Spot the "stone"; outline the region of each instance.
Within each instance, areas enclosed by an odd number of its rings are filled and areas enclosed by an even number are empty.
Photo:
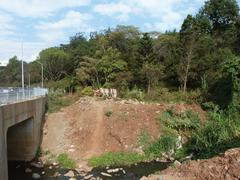
[[[75,176],[73,171],[70,170],[70,171],[65,174],[64,175],[64,176],[69,177],[74,177]]]
[[[144,176],[139,180],[146,180],[149,179],[145,176]]]
[[[107,173],[101,172],[101,175],[107,177],[112,177],[112,175]]]
[[[179,161],[175,160],[174,162],[174,166],[177,167],[181,166],[181,163]]]
[[[94,176],[91,174],[89,175],[84,177],[85,180],[92,178]]]
[[[43,170],[41,174],[44,175],[45,174],[45,170],[44,172]]]
[[[25,171],[25,173],[31,173],[32,171],[32,169],[28,168],[26,168]]]
[[[53,166],[55,166],[59,164],[55,162],[54,163],[53,161]]]
[[[29,164],[33,167],[39,168],[43,168],[43,165],[39,163],[37,163],[33,162]]]
[[[116,173],[120,171],[120,169],[118,168],[114,169],[110,169],[106,171],[109,173]]]
[[[71,177],[73,178],[69,178],[69,180],[76,180],[78,179]]]
[[[33,173],[32,176],[33,179],[40,179],[42,177],[37,173]]]

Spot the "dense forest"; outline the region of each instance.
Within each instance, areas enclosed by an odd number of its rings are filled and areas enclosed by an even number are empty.
[[[240,78],[240,19],[238,3],[234,0],[208,0],[196,15],[188,15],[185,19],[179,31],[168,31],[164,33],[156,32],[141,32],[137,27],[131,26],[119,26],[97,32],[93,32],[89,34],[79,33],[70,38],[69,44],[62,44],[58,47],[52,47],[41,51],[38,58],[34,61],[30,63],[25,63],[25,81],[28,82],[29,73],[31,78],[31,84],[36,85],[40,85],[41,79],[41,66],[38,62],[42,63],[44,67],[44,79],[46,87],[55,88],[61,88],[67,91],[75,91],[84,87],[91,87],[94,89],[101,87],[107,87],[116,88],[121,96],[132,91],[145,93],[146,97],[154,99],[164,93],[171,92],[180,92],[183,94],[192,94],[193,98],[206,102],[211,101],[215,102],[224,107],[238,97]],[[0,69],[0,86],[21,86],[21,62],[15,55],[5,68]]]

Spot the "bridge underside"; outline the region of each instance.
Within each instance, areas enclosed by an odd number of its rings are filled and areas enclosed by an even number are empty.
[[[0,180],[8,180],[7,160],[19,160],[28,161],[34,158],[40,143],[41,135],[42,120],[45,110],[46,98],[44,97],[8,105],[0,106]]]

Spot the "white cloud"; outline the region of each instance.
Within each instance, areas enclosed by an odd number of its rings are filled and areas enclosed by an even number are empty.
[[[0,42],[1,56],[0,63],[3,64],[7,64],[9,58],[14,56],[15,55],[19,57],[17,58],[21,59],[22,55],[21,54],[21,40],[17,40],[17,39],[15,40],[1,40]],[[23,45],[23,59],[28,62],[34,60],[33,58],[35,58],[38,53],[43,49],[48,47],[48,44],[41,42],[24,42]],[[33,56],[34,55],[36,56]]]
[[[121,21],[124,21],[129,19],[129,14],[133,12],[135,10],[132,7],[127,4],[123,2],[120,2],[116,3],[111,3],[99,4],[95,6],[93,10],[98,13],[102,15],[111,16],[117,16],[115,17]]]
[[[42,22],[36,26],[35,27],[38,31],[38,36],[44,40],[46,42],[50,43],[54,43],[57,41],[65,41],[69,38],[66,34],[67,31],[76,32],[82,31],[87,32],[89,32],[95,30],[88,25],[88,21],[92,19],[92,16],[89,14],[85,14],[75,11],[69,11],[63,18],[58,21],[54,22]]]
[[[91,0],[0,0],[0,9],[10,12],[23,17],[46,17],[53,14],[53,13],[65,8],[69,8],[78,7],[90,4]]]
[[[93,10],[101,15],[105,15],[110,17],[114,17],[121,20],[127,20],[133,15],[134,17],[139,16],[151,19],[157,19],[157,22],[153,24],[147,23],[146,24],[147,29],[164,31],[170,29],[178,28],[181,24],[183,19],[185,18],[187,14],[195,12],[199,7],[199,3],[203,4],[204,0],[147,0],[118,0],[118,2],[110,3],[98,4],[94,6]]]
[[[14,34],[15,26],[13,24],[13,18],[10,16],[6,14],[2,13],[0,13],[0,39],[1,39],[9,35],[13,35]]]

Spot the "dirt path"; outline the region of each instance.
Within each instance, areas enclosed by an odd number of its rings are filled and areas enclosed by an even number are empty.
[[[93,112],[94,112],[93,116],[95,117],[94,121],[95,126],[93,130],[93,132],[90,138],[89,143],[89,149],[84,156],[85,159],[89,159],[91,156],[101,154],[101,149],[100,151],[101,144],[103,140],[103,129],[104,131],[103,120],[104,120],[103,117],[104,112],[103,111],[103,106],[101,104],[97,103],[96,103],[93,108]]]

